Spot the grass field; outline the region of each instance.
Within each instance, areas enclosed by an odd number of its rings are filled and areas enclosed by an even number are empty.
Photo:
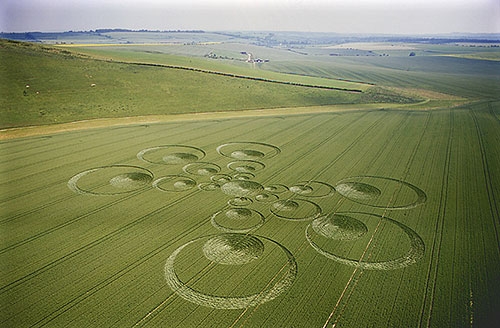
[[[384,62],[381,58],[336,58],[336,63],[283,60],[281,64],[297,72],[308,67],[310,77],[338,72],[378,84],[356,94],[233,78],[191,71],[96,61],[59,50],[48,53],[37,48],[31,62],[24,60],[21,73],[31,77],[29,92],[36,86],[54,90],[74,82],[89,87],[83,95],[68,91],[64,97],[51,96],[58,120],[105,118],[61,125],[1,130],[5,138],[0,141],[0,221],[1,231],[0,325],[7,327],[474,327],[489,327],[498,317],[500,286],[500,212],[500,105],[496,75],[485,69],[485,61],[445,57],[422,59],[413,72],[402,71],[406,57]],[[26,80],[11,74],[5,81],[17,84],[1,96],[12,109],[3,128],[41,123],[19,111],[37,109],[35,95],[23,96]],[[154,83],[168,86],[179,93],[170,100],[129,92]],[[78,101],[104,107],[82,117],[69,110]],[[108,109],[120,101],[139,110],[123,115],[111,115]],[[428,73],[426,64],[433,64],[458,69],[450,73]],[[247,100],[237,89],[247,85],[263,94]],[[208,80],[214,83],[211,98],[199,99]],[[181,112],[171,111],[174,103],[194,101]],[[219,63],[212,67],[213,71],[224,65],[231,73],[232,64]],[[3,59],[16,57],[3,46]],[[27,51],[16,48],[18,57],[29,58]],[[94,88],[103,84],[114,85],[103,92]],[[189,113],[192,106],[208,114]],[[153,106],[169,100],[159,112]],[[9,96],[19,89],[20,99]],[[360,65],[355,77],[355,61]],[[90,73],[98,82],[84,76]]]

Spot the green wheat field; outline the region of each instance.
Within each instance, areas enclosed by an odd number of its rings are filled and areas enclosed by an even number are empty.
[[[188,45],[68,46],[37,45],[2,40],[2,107],[0,151],[0,230],[1,235],[0,326],[5,327],[488,327],[500,309],[500,214],[500,80],[493,50],[485,59],[463,48],[446,45],[415,45],[417,56],[409,58],[406,51],[394,50],[390,56],[332,56],[322,47],[301,48],[305,55],[279,49],[229,43]],[[242,50],[251,49],[270,61],[260,67],[235,59]],[[207,48],[224,55],[223,59],[204,58]],[[444,55],[422,55],[425,47]]]

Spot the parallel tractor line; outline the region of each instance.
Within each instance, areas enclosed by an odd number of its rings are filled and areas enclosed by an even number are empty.
[[[495,197],[495,193],[493,191],[493,180],[491,177],[489,165],[488,160],[486,154],[487,152],[485,148],[484,141],[484,136],[481,130],[476,114],[472,109],[471,114],[474,122],[479,143],[480,146],[483,174],[487,189],[489,204],[490,204],[489,208],[492,220],[498,247],[497,248],[500,254],[499,228],[498,227],[500,218],[497,199],[496,201]]]
[[[434,296],[436,289],[436,282],[438,273],[441,244],[443,237],[443,231],[444,221],[446,214],[446,206],[448,191],[452,144],[454,128],[454,115],[452,109],[449,112],[449,127],[445,161],[443,166],[441,195],[439,202],[439,211],[436,222],[435,231],[435,237],[431,249],[431,254],[426,282],[426,287],[423,299],[418,325],[421,328],[424,324],[427,328],[430,326],[434,301]],[[425,323],[423,322],[426,312],[428,316]]]
[[[360,278],[364,271],[359,269],[359,273],[357,273],[358,269],[357,267],[353,272],[340,297],[330,316],[323,327],[327,326],[345,294],[345,293],[349,288],[349,292],[339,314],[333,323],[334,328],[336,326],[341,318],[358,283]],[[405,180],[418,149],[425,133],[429,120],[429,114],[426,121],[425,126],[421,134],[418,142],[415,146],[409,159],[407,163],[401,180]],[[367,253],[370,246],[373,242],[373,239],[379,228],[383,220],[379,220],[379,221],[359,261],[363,259]],[[397,194],[400,190],[396,190],[389,201],[386,208],[383,213],[382,218],[386,216],[387,211],[391,204],[392,200]],[[403,121],[397,129],[390,135],[393,136],[397,130],[398,131],[403,128]],[[373,252],[369,252],[367,257],[370,258]],[[394,143],[391,148],[393,149],[396,147],[396,143]],[[380,155],[381,151],[379,151],[376,157],[377,159]],[[353,286],[350,289],[349,286],[354,280]],[[406,118],[408,122],[409,117],[407,114]],[[371,163],[375,162],[372,159]],[[400,284],[398,288],[399,291]],[[373,246],[371,249],[373,250]]]

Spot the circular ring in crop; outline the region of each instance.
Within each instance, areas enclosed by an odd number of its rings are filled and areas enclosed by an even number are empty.
[[[255,160],[266,159],[271,158],[279,154],[281,151],[278,147],[268,144],[256,142],[233,142],[217,146],[217,152],[221,155],[230,158],[241,160]]]
[[[275,215],[280,218],[288,220],[299,221],[309,220],[317,218],[322,212],[321,208],[316,204],[308,200],[296,199],[289,199],[285,200],[280,200],[272,203],[270,207],[270,211]]]
[[[252,199],[251,199],[247,197],[236,197],[232,199],[231,198],[228,202],[228,205],[233,206],[247,206],[253,203]]]
[[[211,216],[211,221],[212,225],[217,229],[225,232],[240,233],[247,233],[260,227],[264,224],[265,220],[264,216],[260,213],[254,210],[246,208],[240,207],[232,208],[226,210],[220,211]]]
[[[215,191],[220,189],[220,186],[218,184],[214,183],[200,183],[198,186],[199,189],[203,191]]]
[[[316,181],[306,181],[304,182],[300,182],[290,187],[289,186],[289,190],[294,193],[301,196],[308,197],[321,198],[331,196],[335,192],[335,188],[329,184],[324,182]]]
[[[79,194],[98,195],[98,196],[117,195],[136,191],[150,187],[153,180],[153,173],[146,169],[138,166],[126,165],[110,165],[90,169],[79,173],[72,177],[68,182],[68,187],[73,191]]]
[[[279,200],[279,197],[273,193],[267,192],[264,191],[256,195],[255,198],[258,202],[265,203],[271,203],[275,202]]]
[[[200,160],[205,157],[205,152],[201,149],[195,147],[182,145],[165,145],[148,148],[142,150],[137,154],[137,158],[146,162],[157,164],[174,165],[185,165],[189,163],[196,162]]]
[[[183,167],[183,171],[190,174],[202,176],[212,176],[220,172],[221,168],[217,165],[213,163],[203,162],[195,162],[186,165]]]
[[[153,186],[159,190],[167,192],[181,192],[189,190],[196,186],[196,181],[188,177],[180,175],[168,175],[158,179],[153,182]]]
[[[288,187],[284,185],[278,184],[272,184],[274,185],[269,185],[264,188],[265,190],[266,191],[274,194],[278,194],[283,193],[289,191]]]
[[[245,172],[247,173],[238,173],[233,176],[235,180],[250,180],[256,177],[255,176],[255,175],[251,173]]]
[[[207,307],[218,309],[242,309],[258,305],[273,300],[289,288],[295,280],[297,275],[297,265],[294,257],[289,250],[280,244],[268,238],[261,236],[252,236],[245,234],[223,234],[198,238],[181,246],[174,251],[167,260],[165,264],[164,271],[167,284],[174,292],[182,298],[190,302]],[[253,294],[241,296],[221,296],[205,293],[190,287],[184,282],[180,280],[175,270],[175,262],[177,258],[181,253],[183,249],[193,244],[199,244],[203,243],[202,249],[205,257],[213,261],[213,263],[234,264],[241,264],[236,266],[244,269],[244,263],[252,262],[253,263],[261,259],[263,241],[266,241],[265,248],[272,247],[278,247],[285,256],[282,270],[275,275],[276,283],[266,285],[263,290]],[[216,247],[217,251],[208,249]]]
[[[338,215],[350,219],[336,226],[342,225],[341,230],[335,231],[335,227],[325,227],[325,222],[314,222],[308,225],[305,232],[306,238],[311,246],[319,253],[327,258],[343,264],[363,269],[374,270],[390,270],[403,268],[413,264],[423,257],[425,249],[423,241],[417,233],[407,226],[399,222],[389,218],[380,216],[375,214],[358,212],[349,212],[345,213],[338,213],[333,216]],[[312,240],[314,239],[313,233],[322,238],[337,240],[341,241],[346,239],[335,237],[354,237],[349,240],[355,240],[365,234],[363,226],[358,223],[351,220],[353,216],[359,215],[364,215],[382,220],[401,229],[404,234],[408,237],[410,246],[407,252],[403,255],[394,259],[383,261],[370,261],[362,259],[353,259],[337,255],[320,247],[317,243]],[[316,220],[324,220],[324,216]]]
[[[418,206],[424,203],[427,198],[425,192],[416,186],[404,181],[392,178],[366,175],[367,176],[357,176],[344,179],[338,182],[334,189],[341,195],[355,202],[373,207],[396,210],[401,209],[410,209]]]
[[[235,180],[226,183],[221,186],[221,190],[227,195],[237,197],[252,197],[260,193],[265,188],[259,183],[254,181],[246,180]]]
[[[213,182],[219,184],[223,184],[232,180],[232,178],[230,175],[224,174],[216,174],[212,176],[211,175],[210,180]]]
[[[227,165],[228,168],[239,173],[247,173],[253,174],[256,172],[263,170],[266,166],[262,163],[257,161],[251,160],[239,160],[241,161],[236,161],[232,162]]]

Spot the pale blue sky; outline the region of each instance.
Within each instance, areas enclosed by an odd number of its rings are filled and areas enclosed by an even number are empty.
[[[457,32],[500,33],[500,0],[306,0],[132,0],[0,0],[0,32],[86,30],[102,28],[163,29],[241,30],[313,31],[322,32],[355,33],[428,34]]]

